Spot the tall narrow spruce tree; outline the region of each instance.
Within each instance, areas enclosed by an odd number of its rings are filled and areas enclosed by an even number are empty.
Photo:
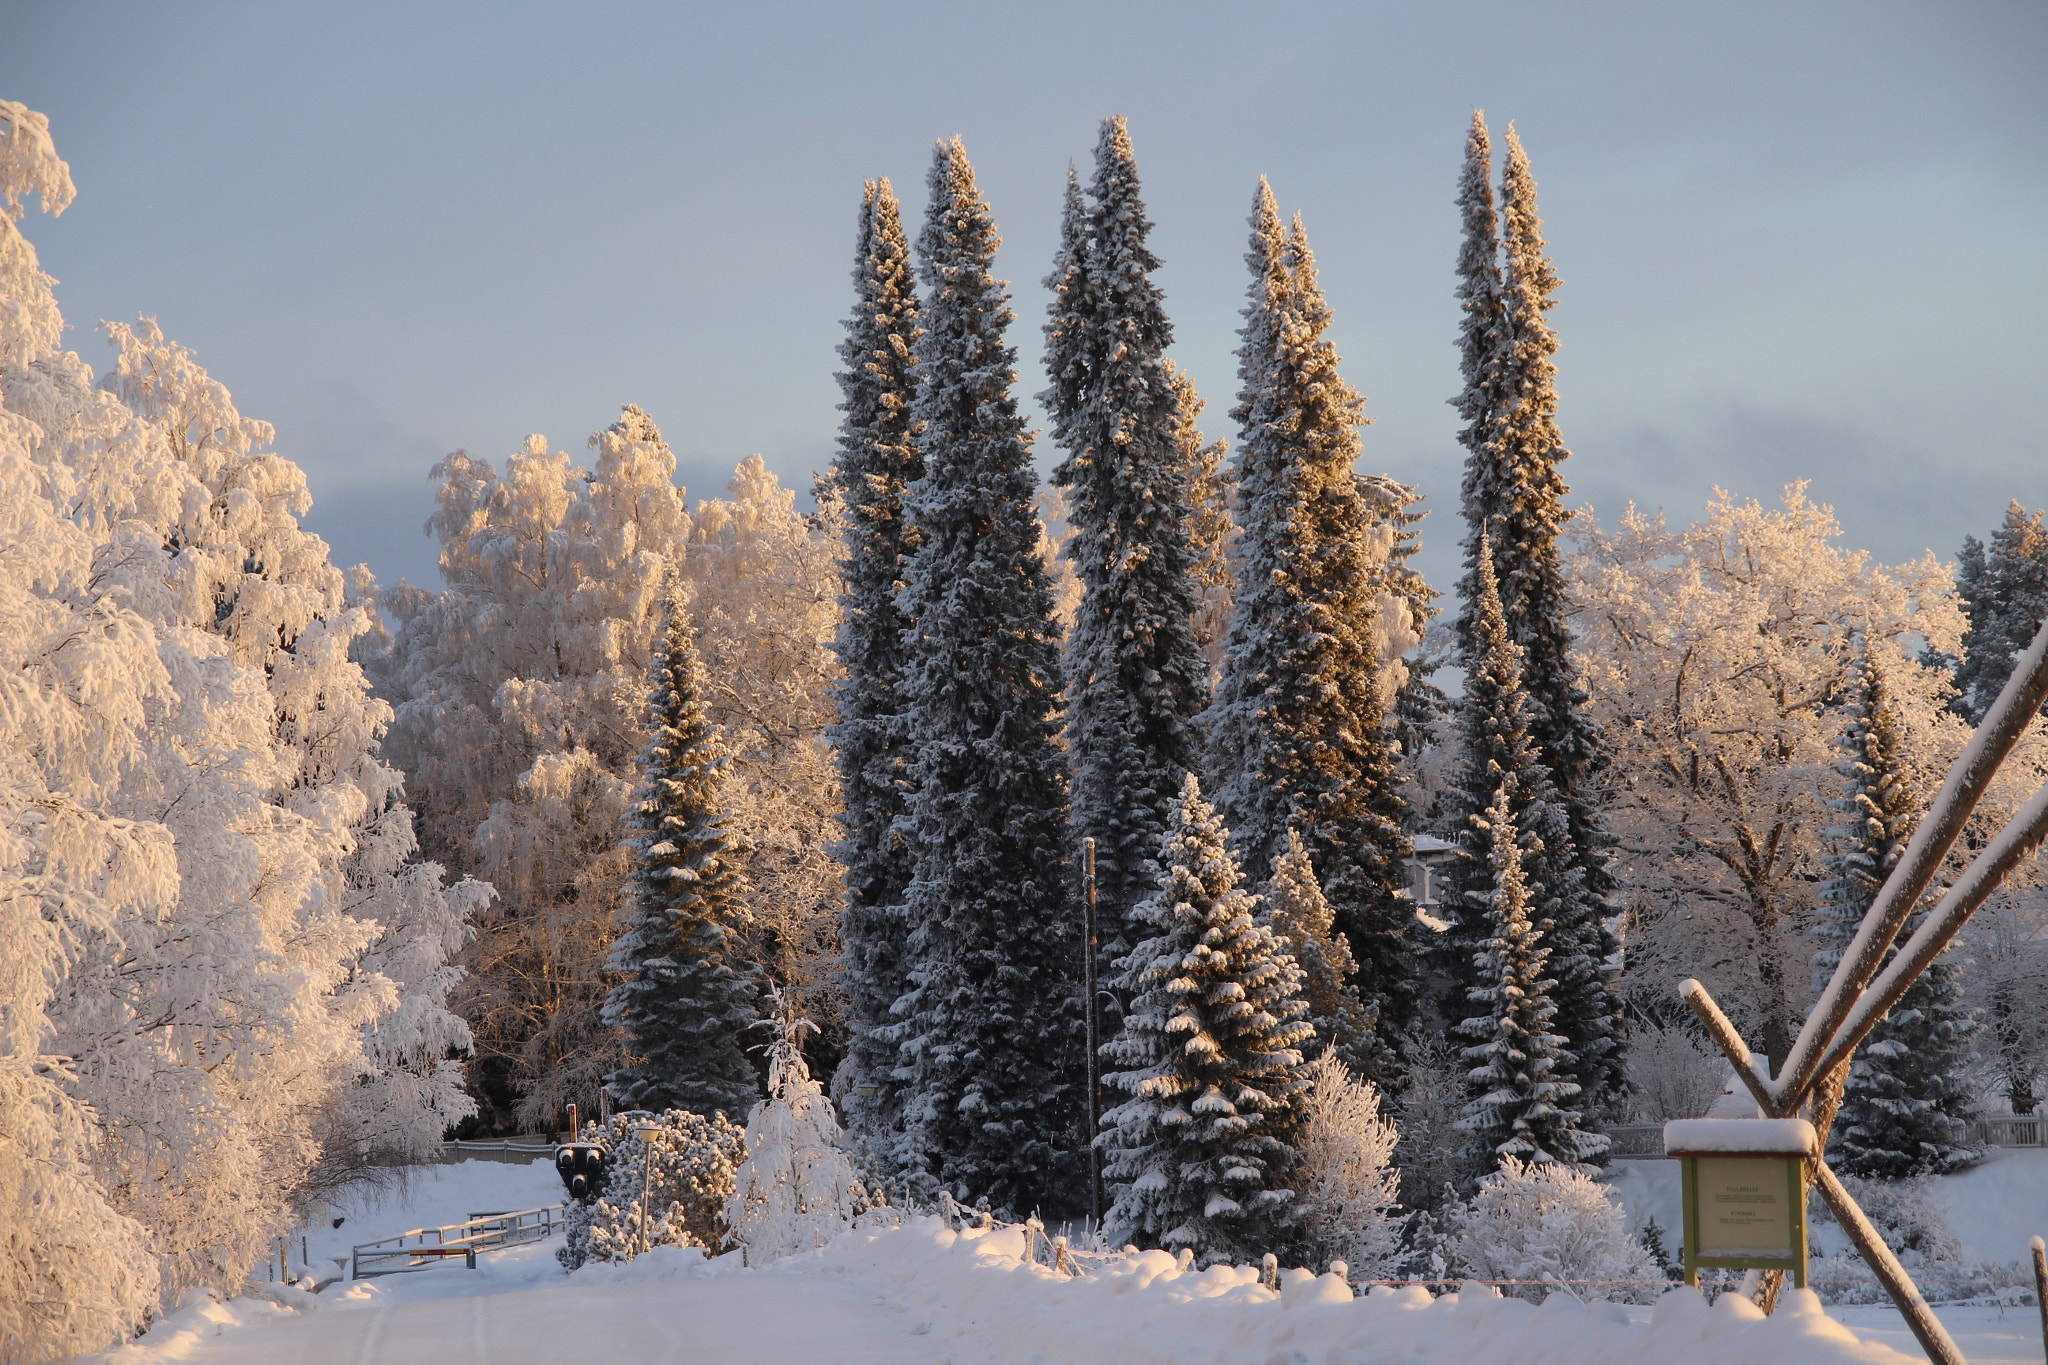
[[[1477,1041],[1462,1054],[1472,1066],[1466,1083],[1472,1098],[1457,1126],[1473,1136],[1467,1154],[1481,1177],[1511,1157],[1530,1164],[1584,1165],[1610,1145],[1608,1137],[1581,1130],[1578,1112],[1568,1104],[1581,1088],[1567,1077],[1573,1060],[1563,1036],[1552,1029],[1556,1007],[1549,994],[1556,981],[1544,975],[1551,953],[1531,915],[1531,888],[1523,873],[1523,850],[1512,812],[1517,799],[1515,778],[1506,775],[1484,818],[1492,890],[1470,897],[1489,917],[1492,935],[1479,957],[1479,979],[1469,998],[1484,1011],[1466,1020],[1459,1030]]]
[[[1952,1172],[1979,1158],[1969,1144],[1970,1087],[1963,1074],[1976,1059],[1969,1042],[1978,1024],[1963,999],[1957,966],[1944,956],[1926,971],[1865,1041],[1852,1065],[1829,1138],[1828,1162],[1844,1174],[1891,1179]],[[1844,823],[1830,831],[1815,961],[1817,983],[1833,970],[1914,831],[1926,800],[1907,769],[1905,727],[1878,655],[1866,649],[1849,701],[1839,770],[1847,789],[1835,806]],[[1900,939],[1916,931],[1927,910],[1922,906],[1908,921]]]
[[[1479,657],[1479,558],[1482,536],[1488,545],[1509,635],[1520,648],[1532,738],[1563,808],[1587,893],[1584,918],[1554,926],[1553,941],[1604,965],[1600,989],[1586,1001],[1561,1001],[1557,1026],[1581,1057],[1588,1097],[1611,1101],[1625,1086],[1620,1048],[1599,1049],[1596,1038],[1617,1039],[1620,1003],[1608,977],[1620,947],[1609,925],[1615,885],[1606,852],[1613,846],[1594,780],[1601,764],[1600,742],[1571,653],[1569,606],[1558,539],[1567,515],[1560,466],[1569,455],[1556,422],[1556,336],[1545,319],[1559,283],[1542,236],[1535,181],[1513,125],[1507,133],[1497,218],[1486,183],[1491,151],[1482,113],[1475,112],[1457,199],[1463,226],[1456,293],[1464,315],[1459,343],[1463,390],[1453,402],[1466,422],[1459,438],[1468,451],[1462,496],[1467,529],[1458,636],[1468,670]]]
[[[1211,768],[1220,782],[1218,798],[1249,876],[1266,879],[1291,827],[1300,834],[1359,969],[1358,988],[1382,1038],[1390,1043],[1411,1020],[1419,989],[1401,862],[1409,851],[1388,720],[1400,668],[1390,633],[1412,628],[1410,607],[1386,582],[1393,531],[1361,495],[1354,471],[1364,400],[1337,374],[1337,355],[1325,335],[1331,319],[1299,220],[1284,234],[1270,190],[1262,180],[1252,215],[1250,296],[1241,333],[1238,467],[1242,566],[1222,676],[1212,710]]]
[[[1028,436],[1012,392],[1016,354],[1003,335],[1013,318],[1005,284],[990,274],[999,238],[959,139],[939,144],[929,179],[929,208],[917,245],[925,296],[912,420],[926,471],[910,492],[907,512],[922,541],[909,564],[900,606],[913,625],[903,688],[913,790],[898,826],[915,863],[904,901],[908,938],[904,1011],[904,1169],[927,1186],[1013,1210],[1070,1211],[1079,1197],[1080,945],[1067,892],[1065,762],[1056,742],[1060,679],[1057,628],[1046,566],[1040,557]]]
[[[1162,844],[1157,892],[1137,908],[1137,921],[1153,933],[1125,958],[1117,985],[1131,1001],[1120,1031],[1101,1051],[1121,1068],[1104,1076],[1104,1084],[1130,1097],[1103,1116],[1104,1175],[1115,1199],[1104,1221],[1110,1240],[1193,1251],[1202,1263],[1249,1261],[1281,1244],[1292,1223],[1292,1192],[1285,1183],[1296,1156],[1284,1139],[1292,1098],[1302,1087],[1300,1047],[1313,1038],[1295,959],[1256,913],[1257,900],[1239,887],[1239,867],[1227,847],[1228,834],[1191,773],[1172,807],[1172,824]]]
[[[681,585],[670,577],[663,638],[650,670],[648,740],[639,759],[643,778],[631,816],[628,843],[637,864],[626,885],[626,931],[614,944],[607,970],[623,974],[605,1002],[603,1022],[624,1029],[635,1064],[609,1075],[606,1087],[622,1107],[742,1116],[762,1096],[756,1071],[746,1056],[747,1032],[757,1021],[757,986],[734,961],[736,874],[720,788],[730,757],[703,702],[704,682]]]
[[[1509,814],[1519,835],[1520,863],[1531,918],[1545,938],[1557,1031],[1565,1037],[1572,1060],[1558,1075],[1583,1087],[1568,1105],[1577,1111],[1590,1096],[1584,1077],[1600,1077],[1600,1062],[1614,1052],[1615,1040],[1607,1018],[1603,966],[1580,939],[1558,933],[1558,926],[1597,921],[1601,908],[1587,893],[1564,809],[1531,735],[1530,704],[1524,686],[1521,648],[1510,638],[1488,555],[1478,561],[1477,657],[1458,708],[1459,769],[1446,803],[1458,824],[1461,856],[1452,868],[1451,926],[1437,940],[1439,972],[1447,987],[1442,1010],[1447,1019],[1462,1018],[1473,989],[1491,984],[1486,964],[1497,930],[1490,907],[1498,886],[1493,830],[1486,812],[1504,790],[1510,794]],[[1565,1019],[1581,1020],[1578,1039],[1564,1030]]]
[[[1208,704],[1208,668],[1193,637],[1199,601],[1187,454],[1181,449],[1184,397],[1164,353],[1173,333],[1151,273],[1160,263],[1145,244],[1150,231],[1125,120],[1111,117],[1102,122],[1093,175],[1085,199],[1070,171],[1055,269],[1045,282],[1054,296],[1045,330],[1050,387],[1041,394],[1065,457],[1052,473],[1053,484],[1067,489],[1072,537],[1066,546],[1084,590],[1066,646],[1067,731],[1073,757],[1072,840],[1096,839],[1099,946],[1105,967],[1131,948],[1130,911],[1153,890],[1168,804],[1200,757],[1202,740],[1194,720]]]
[[[843,618],[835,648],[846,673],[836,692],[839,721],[829,732],[843,788],[845,839],[837,853],[846,866],[847,900],[841,915],[848,1040],[846,1057],[833,1080],[849,1125],[868,1145],[884,1144],[901,1121],[896,1071],[899,1030],[891,1011],[905,990],[902,959],[908,930],[901,904],[912,873],[909,858],[893,826],[903,812],[908,744],[900,714],[910,626],[897,601],[902,579],[918,540],[903,508],[909,487],[922,473],[922,458],[912,438],[917,310],[909,251],[892,185],[885,178],[865,184],[857,231],[854,304],[839,351],[843,418],[832,478],[844,505]]]

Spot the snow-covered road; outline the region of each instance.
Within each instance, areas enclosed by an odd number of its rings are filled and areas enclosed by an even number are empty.
[[[737,1277],[658,1284],[569,1285],[301,1313],[225,1328],[218,1337],[192,1339],[176,1358],[198,1365],[579,1365],[823,1365],[914,1365],[943,1358],[930,1341],[911,1334],[913,1324],[849,1285],[822,1282],[793,1297],[786,1279]]]

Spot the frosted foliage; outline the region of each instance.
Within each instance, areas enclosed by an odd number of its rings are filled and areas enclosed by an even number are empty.
[[[1398,1200],[1400,1174],[1391,1161],[1399,1136],[1393,1122],[1381,1114],[1381,1094],[1371,1082],[1359,1080],[1334,1053],[1325,1052],[1302,1070],[1306,1085],[1299,1100],[1291,1140],[1299,1159],[1295,1180],[1302,1230],[1318,1261],[1345,1260],[1354,1276],[1372,1278],[1387,1272],[1398,1250],[1398,1221],[1389,1215]]]
[[[607,1150],[606,1182],[601,1196],[587,1203],[572,1202],[567,1210],[569,1230],[556,1258],[571,1271],[588,1261],[617,1262],[632,1260],[641,1250],[658,1246],[696,1246],[716,1255],[730,1244],[725,1212],[744,1153],[743,1129],[718,1114],[708,1118],[680,1109],[655,1115],[640,1110],[618,1114],[588,1137]],[[651,1126],[652,1135],[643,1141],[636,1130]],[[647,1216],[643,1229],[641,1217],[644,1192]]]
[[[24,365],[57,350],[64,324],[52,291],[55,281],[41,270],[35,250],[15,225],[26,212],[26,199],[39,195],[44,212],[60,215],[76,196],[66,164],[56,156],[47,117],[13,101],[0,100],[0,369]]]
[[[1302,993],[1317,1037],[1304,1049],[1316,1056],[1332,1049],[1345,1058],[1368,1040],[1372,1021],[1349,980],[1357,969],[1346,941],[1335,932],[1334,918],[1307,853],[1294,830],[1289,829],[1285,848],[1275,862],[1274,875],[1263,892],[1264,912],[1276,936],[1286,944],[1302,973]]]
[[[1931,558],[1888,569],[1838,545],[1834,515],[1794,483],[1774,509],[1717,493],[1700,522],[1676,532],[1631,507],[1611,531],[1587,519],[1580,525],[1572,578],[1577,599],[1578,653],[1597,718],[1626,781],[1614,783],[1613,830],[1620,840],[1613,868],[1630,921],[1626,986],[1665,995],[1674,976],[1696,974],[1768,1056],[1785,1056],[1804,997],[1804,936],[1812,922],[1823,842],[1843,780],[1834,771],[1838,718],[1828,710],[1862,642],[1885,661],[1904,731],[1904,760],[1933,787],[1965,738],[1961,722],[1945,712],[1947,675],[1908,656],[1918,636],[1934,651],[1953,654],[1964,623],[1947,571]],[[2023,801],[2015,774],[2004,774],[1986,802],[1991,811]]]
[[[785,1003],[770,1050],[770,1095],[749,1113],[745,1137],[747,1157],[737,1173],[725,1217],[735,1239],[746,1248],[748,1264],[757,1265],[820,1248],[851,1227],[860,1202],[857,1174],[842,1148],[845,1134],[822,1087],[810,1074],[801,1054],[801,1033],[811,1025],[789,1013]]]
[[[704,698],[710,718],[723,729],[734,756],[724,785],[728,824],[740,841],[742,932],[749,958],[836,1042],[844,1034],[838,986],[832,978],[840,956],[837,928],[844,870],[833,856],[843,804],[832,754],[821,736],[837,715],[832,691],[844,671],[832,648],[838,627],[839,555],[843,541],[839,502],[821,485],[816,513],[797,513],[794,489],[783,488],[758,454],[741,462],[727,488],[728,498],[701,501],[695,510],[684,567],[705,675]]]
[[[1634,1121],[1650,1123],[1705,1117],[1722,1090],[1729,1066],[1713,1046],[1680,1028],[1644,1025],[1629,1038],[1627,1070]]]
[[[445,965],[475,891],[442,892],[438,870],[413,858],[396,775],[377,755],[388,713],[348,654],[371,621],[349,602],[323,543],[297,526],[308,503],[303,475],[188,353],[146,321],[108,328],[117,364],[102,384],[75,355],[0,354],[0,907],[21,921],[0,987],[7,1138],[35,1149],[6,1179],[65,1178],[37,1207],[64,1215],[70,1231],[47,1238],[25,1223],[42,1259],[7,1263],[41,1279],[33,1312],[4,1328],[30,1338],[7,1353],[35,1359],[91,1331],[102,1343],[134,1325],[149,1301],[202,1283],[233,1291],[294,1216],[293,1206],[371,1156],[416,1149],[464,1109],[442,1059],[464,1034],[441,1003],[451,979]],[[9,214],[31,181],[51,203],[69,195],[60,167],[17,106],[6,106]],[[10,272],[0,283],[9,318],[43,285]]]
[[[370,661],[385,693],[399,699],[390,750],[409,774],[419,806],[421,844],[451,870],[488,877],[499,894],[464,957],[473,977],[458,995],[477,1038],[477,1076],[495,1104],[517,1089],[516,1119],[536,1123],[572,1100],[590,1101],[602,1076],[623,1062],[616,1035],[597,1018],[606,988],[600,969],[615,933],[611,918],[630,861],[621,845],[646,672],[659,623],[664,578],[674,569],[689,525],[670,450],[647,414],[628,405],[614,424],[591,437],[592,467],[580,470],[534,435],[498,469],[459,450],[435,465],[437,508],[427,527],[439,542],[444,591],[436,596],[401,587],[378,598],[397,625],[390,649]]]
[[[1586,1174],[1558,1165],[1527,1166],[1510,1157],[1481,1183],[1478,1193],[1457,1218],[1459,1254],[1472,1278],[1532,1282],[1502,1286],[1502,1293],[1540,1303],[1550,1291],[1547,1284],[1564,1284],[1580,1298],[1649,1303],[1664,1277],[1649,1253],[1633,1240],[1624,1209],[1610,1199],[1606,1189]]]

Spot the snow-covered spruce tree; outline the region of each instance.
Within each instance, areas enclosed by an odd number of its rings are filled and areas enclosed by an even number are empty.
[[[1191,773],[1171,808],[1172,823],[1161,847],[1158,891],[1135,911],[1138,923],[1154,931],[1125,958],[1116,986],[1130,1002],[1119,1033],[1101,1051],[1117,1069],[1104,1075],[1103,1084],[1130,1097],[1103,1117],[1104,1181],[1114,1196],[1104,1224],[1111,1242],[1193,1250],[1200,1263],[1252,1261],[1293,1237],[1296,1213],[1287,1183],[1297,1155],[1284,1138],[1303,1079],[1301,1046],[1313,1037],[1296,962],[1257,914],[1257,899],[1240,888],[1238,862],[1227,846],[1228,834]]]
[[[1001,1209],[1065,1211],[1076,1201],[1080,950],[1067,880],[1065,760],[1056,742],[1059,689],[1058,641],[1033,494],[1028,435],[1013,395],[1014,351],[1003,338],[1012,314],[1005,285],[989,274],[999,239],[961,143],[956,139],[937,146],[918,252],[926,293],[916,354],[920,378],[912,416],[925,467],[907,505],[922,542],[909,564],[900,606],[915,626],[902,688],[914,791],[899,826],[916,870],[905,897],[908,944],[904,1003],[905,1141],[900,1164],[916,1180]]]
[[[745,1053],[746,1031],[757,1022],[756,987],[735,955],[733,842],[724,827],[722,784],[731,757],[705,714],[702,673],[679,584],[670,582],[664,635],[651,672],[646,745],[641,754],[642,784],[629,817],[628,845],[637,864],[626,885],[628,929],[615,943],[608,970],[624,974],[605,1003],[604,1021],[623,1030],[634,1062],[607,1078],[607,1087],[623,1108],[743,1115],[760,1096],[759,1081]]]
[[[1208,666],[1212,685],[1222,666],[1224,641],[1230,621],[1234,591],[1235,522],[1232,515],[1233,479],[1226,463],[1227,441],[1207,441],[1198,423],[1205,405],[1190,375],[1169,363],[1177,400],[1175,440],[1188,493],[1189,527],[1198,597],[1192,635]]]
[[[1978,1024],[1962,995],[1959,967],[1943,958],[1929,968],[1865,1041],[1850,1069],[1828,1143],[1830,1164],[1844,1175],[1892,1179],[1957,1171],[1980,1155],[1968,1145],[1971,1087],[1965,1074],[1977,1057],[1969,1044]],[[1845,708],[1848,723],[1840,741],[1845,794],[1833,804],[1843,823],[1830,831],[1818,931],[1823,947],[1814,957],[1817,984],[1829,977],[1912,834],[1926,801],[1910,770],[1906,731],[1879,655],[1867,650]],[[1901,940],[1918,928],[1924,909],[1909,919]]]
[[[1981,721],[2048,614],[2048,527],[2044,527],[2044,511],[2029,513],[2014,500],[1988,546],[1969,535],[1959,556],[1957,588],[1971,621],[1962,638],[1963,659],[1956,671],[1957,696],[1950,706],[1973,725]]]
[[[1603,757],[1573,654],[1570,611],[1558,541],[1567,516],[1559,466],[1569,456],[1556,423],[1556,337],[1544,318],[1560,282],[1546,254],[1529,163],[1511,124],[1503,163],[1498,219],[1486,184],[1491,152],[1483,115],[1475,111],[1458,198],[1463,226],[1457,295],[1465,314],[1459,341],[1464,388],[1453,402],[1467,422],[1459,437],[1468,451],[1462,493],[1467,529],[1458,631],[1463,661],[1472,669],[1484,647],[1480,639],[1479,555],[1482,536],[1487,543],[1510,638],[1521,648],[1532,738],[1564,810],[1587,897],[1573,901],[1573,918],[1557,921],[1549,937],[1605,968],[1618,951],[1609,903],[1615,887],[1606,852],[1613,844],[1593,779]],[[1591,992],[1560,1003],[1557,1025],[1578,1052],[1589,1099],[1612,1100],[1625,1088],[1620,1050],[1598,1040],[1618,1038],[1619,1002],[1603,978]]]
[[[1387,717],[1406,672],[1399,657],[1417,642],[1410,603],[1387,580],[1396,531],[1362,496],[1353,474],[1364,400],[1337,375],[1337,356],[1325,335],[1331,319],[1300,222],[1284,234],[1270,190],[1262,180],[1252,214],[1250,299],[1241,331],[1238,472],[1241,567],[1223,674],[1209,715],[1219,800],[1249,876],[1264,880],[1291,827],[1299,832],[1359,968],[1358,988],[1385,1042],[1398,1035],[1413,1013],[1419,987],[1401,861],[1409,850]]]
[[[917,537],[903,509],[909,487],[922,473],[922,459],[911,434],[917,311],[909,252],[892,186],[885,179],[866,183],[857,234],[854,305],[839,352],[847,368],[839,373],[843,417],[833,475],[845,508],[842,619],[836,649],[846,674],[835,693],[839,721],[828,733],[835,750],[845,807],[840,858],[845,863],[846,903],[840,918],[848,1033],[847,1053],[833,1081],[852,1126],[871,1143],[882,1143],[901,1122],[895,1072],[897,1044],[892,1008],[903,992],[902,960],[907,932],[901,906],[912,868],[892,826],[903,810],[907,741],[900,717],[909,625],[896,600]]]
[[[1151,273],[1161,264],[1145,243],[1153,224],[1146,217],[1125,120],[1104,119],[1086,199],[1070,175],[1055,269],[1045,282],[1054,296],[1045,330],[1049,387],[1041,395],[1066,458],[1052,472],[1053,485],[1066,490],[1072,536],[1065,546],[1085,590],[1066,643],[1067,737],[1073,756],[1071,839],[1096,839],[1101,962],[1121,959],[1136,940],[1128,916],[1151,891],[1168,804],[1186,774],[1199,764],[1202,739],[1194,719],[1208,705],[1208,670],[1192,634],[1199,599],[1186,457],[1180,442],[1183,400],[1164,354],[1173,333]]]
[[[1306,850],[1292,828],[1261,896],[1264,918],[1292,954],[1302,974],[1302,992],[1315,1037],[1304,1044],[1303,1052],[1313,1058],[1329,1050],[1362,1072],[1380,1070],[1387,1060],[1380,1053],[1371,1017],[1350,980],[1357,970],[1346,941],[1334,931],[1334,918]]]
[[[769,1047],[769,1096],[750,1111],[745,1132],[746,1158],[737,1171],[724,1217],[734,1239],[745,1248],[747,1264],[754,1266],[822,1248],[851,1227],[866,1193],[841,1145],[845,1135],[820,1084],[812,1078],[802,1054],[802,1034],[816,1026],[795,1016],[778,992],[774,1017],[766,1023],[776,1031]]]
[[[1561,1035],[1551,1031],[1556,1009],[1549,994],[1557,983],[1544,975],[1551,952],[1530,915],[1532,899],[1541,892],[1524,878],[1522,851],[1513,815],[1516,779],[1505,774],[1493,804],[1484,812],[1493,889],[1475,899],[1490,917],[1493,935],[1478,959],[1478,980],[1470,999],[1487,1012],[1467,1019],[1460,1031],[1477,1042],[1465,1050],[1471,1099],[1459,1125],[1472,1139],[1468,1155],[1483,1173],[1489,1167],[1505,1168],[1509,1160],[1539,1165],[1561,1164],[1582,1170],[1611,1144],[1607,1137],[1581,1129],[1579,1116],[1569,1103],[1582,1089],[1568,1078],[1573,1060]]]
[[[1563,807],[1533,742],[1530,704],[1523,683],[1521,648],[1510,639],[1489,558],[1482,556],[1478,568],[1477,654],[1472,662],[1458,711],[1460,763],[1455,785],[1445,803],[1457,822],[1461,849],[1451,880],[1451,927],[1437,938],[1438,969],[1448,992],[1442,1003],[1445,1018],[1462,1017],[1475,987],[1493,985],[1483,961],[1498,933],[1490,907],[1498,884],[1488,809],[1504,789],[1511,795],[1508,813],[1519,838],[1521,875],[1528,890],[1530,918],[1544,936],[1556,1020],[1578,1019],[1578,1041],[1554,1021],[1572,1061],[1559,1067],[1558,1079],[1576,1081],[1587,1099],[1597,1092],[1586,1078],[1602,1075],[1601,1062],[1616,1049],[1603,964],[1580,938],[1560,933],[1558,927],[1600,921],[1603,908],[1587,894]]]

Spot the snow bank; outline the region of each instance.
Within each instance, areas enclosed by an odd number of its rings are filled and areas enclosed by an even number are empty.
[[[1664,1126],[1663,1134],[1666,1153],[1702,1154],[1709,1153],[1814,1155],[1819,1142],[1814,1127],[1804,1119],[1731,1118],[1707,1118],[1669,1121]]]
[[[1122,1365],[1192,1365],[1252,1362],[1274,1365],[1465,1365],[1643,1365],[1720,1365],[1739,1360],[1748,1365],[1901,1365],[1910,1358],[1866,1342],[1827,1317],[1811,1291],[1789,1292],[1771,1319],[1733,1295],[1710,1308],[1696,1291],[1674,1289],[1660,1300],[1644,1324],[1619,1307],[1556,1294],[1539,1308],[1478,1285],[1434,1300],[1422,1288],[1378,1289],[1362,1299],[1337,1277],[1290,1271],[1279,1294],[1259,1286],[1255,1268],[1218,1266],[1184,1273],[1161,1251],[1095,1261],[1089,1278],[1070,1279],[1022,1260],[1023,1236],[1016,1229],[954,1233],[933,1219],[901,1229],[843,1238],[817,1257],[786,1263],[761,1273],[856,1275],[866,1282],[883,1305],[909,1315],[913,1333],[945,1340],[955,1365],[1115,1361]]]

